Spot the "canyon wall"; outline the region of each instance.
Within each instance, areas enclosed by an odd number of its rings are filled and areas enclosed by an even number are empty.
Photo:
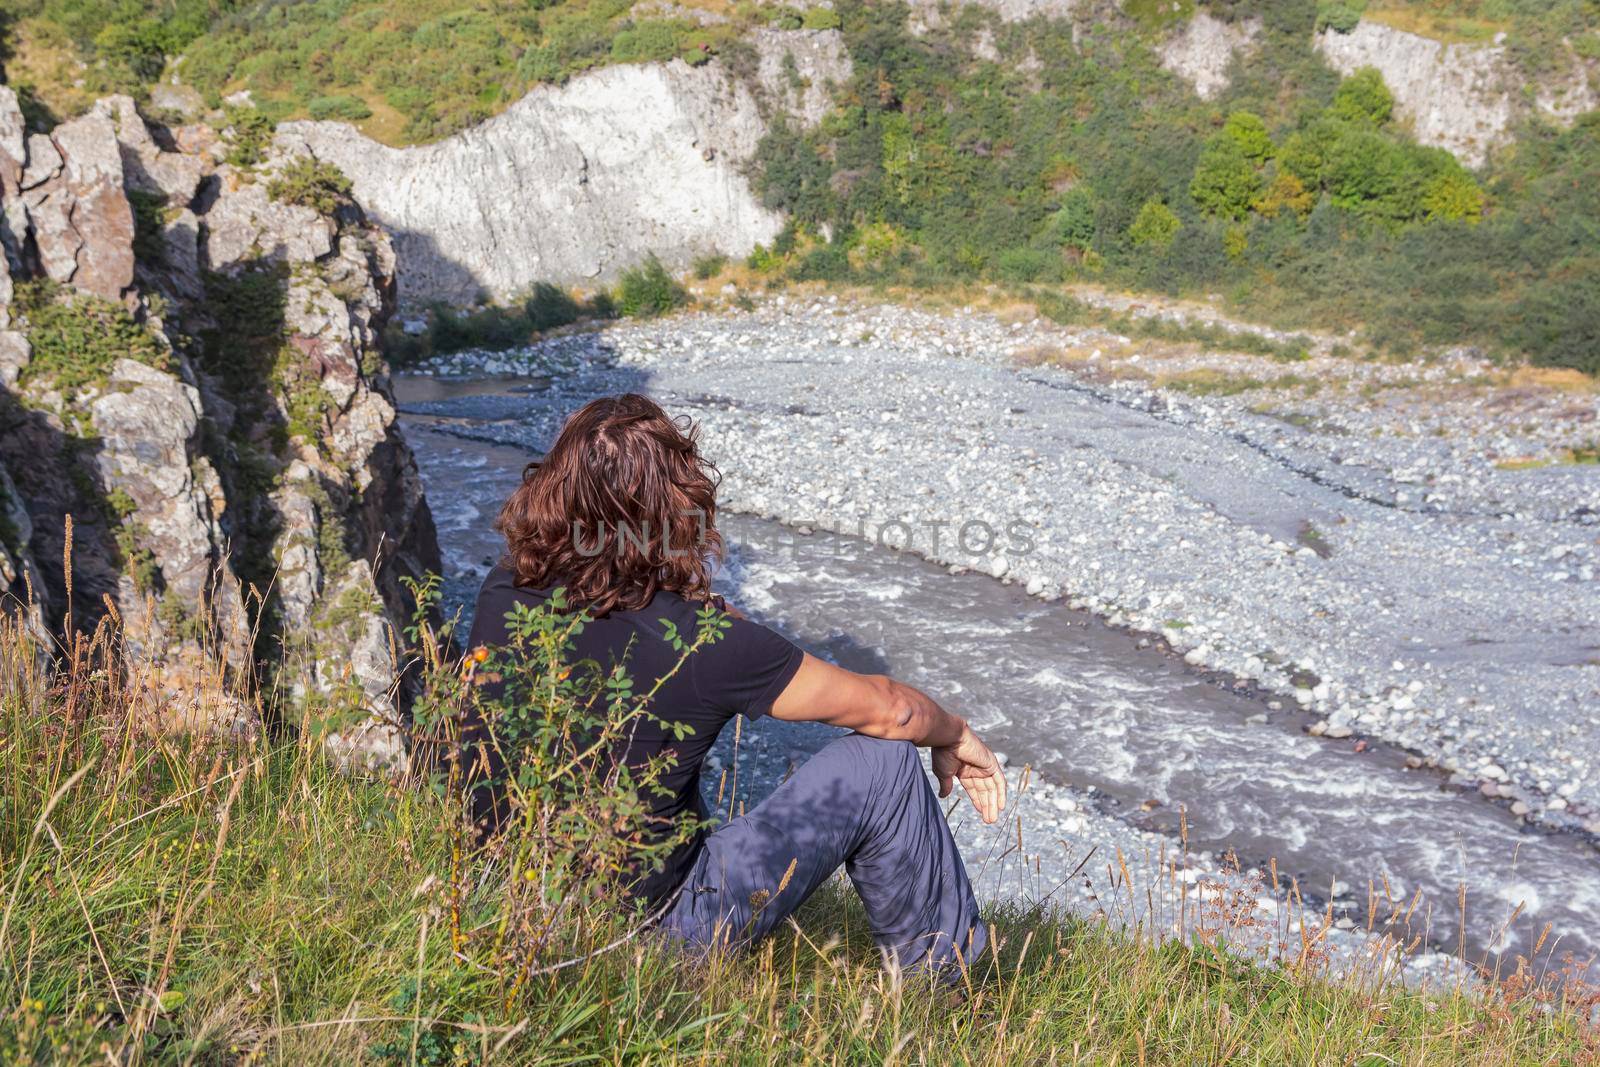
[[[848,79],[850,68],[838,31],[763,31],[754,35],[757,69],[741,78],[716,59],[695,68],[683,63],[613,66],[578,76],[564,85],[538,87],[498,117],[437,143],[400,149],[385,146],[338,122],[293,122],[279,128],[280,144],[334,163],[352,179],[355,197],[390,233],[397,253],[402,303],[473,302],[481,296],[512,299],[538,279],[574,285],[607,281],[652,253],[679,269],[704,252],[742,255],[777,235],[784,220],[760,204],[751,189],[746,170],[772,115],[789,112],[800,122],[819,120],[828,107],[828,86]]]
[[[122,639],[155,667],[140,701],[156,727],[253,729],[258,712],[253,689],[265,670],[328,717],[349,719],[328,731],[338,757],[393,767],[404,758],[398,639],[412,606],[402,579],[438,569],[438,549],[414,462],[397,426],[378,339],[394,297],[394,258],[386,236],[349,200],[280,151],[242,145],[204,126],[147,127],[127,97],[113,97],[46,134],[25,134],[14,92],[0,85],[0,204],[5,252],[0,301],[0,599],[52,632],[82,631],[114,616]]]

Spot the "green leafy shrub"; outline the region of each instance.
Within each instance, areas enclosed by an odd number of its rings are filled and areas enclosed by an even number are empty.
[[[1239,152],[1251,162],[1258,165],[1264,163],[1274,155],[1275,148],[1264,122],[1258,115],[1248,111],[1235,111],[1229,115],[1223,127],[1222,136],[1238,148]]]
[[[1366,6],[1365,0],[1320,0],[1317,6],[1316,28],[1320,31],[1326,27],[1344,35],[1352,32],[1358,24]]]
[[[171,370],[170,350],[117,303],[68,289],[47,281],[30,281],[15,286],[15,306],[26,320],[26,334],[32,348],[32,357],[22,371],[20,385],[44,381],[67,396],[89,385],[103,386],[114,364],[121,359],[131,359],[162,370]]]
[[[1053,238],[1065,246],[1082,251],[1090,248],[1096,232],[1097,208],[1092,191],[1082,186],[1077,186],[1067,191],[1062,198],[1060,206],[1050,221],[1050,231]]]
[[[1003,250],[996,258],[995,273],[1000,280],[1016,283],[1059,280],[1061,273],[1061,262],[1059,254],[1033,247],[1016,247]]]
[[[540,282],[535,284],[523,304],[523,310],[526,316],[528,325],[532,330],[541,331],[572,323],[580,317],[582,310],[576,300],[565,289],[546,282]]]
[[[1461,220],[1475,225],[1482,216],[1485,205],[1485,196],[1481,187],[1466,174],[1457,168],[1437,175],[1427,186],[1423,193],[1421,207],[1427,218],[1434,220]]]
[[[166,221],[167,199],[163,193],[143,189],[129,188],[126,193],[134,219],[134,231],[133,248],[136,258],[140,263],[158,267],[164,265],[167,255],[163,231]]]
[[[268,195],[282,202],[311,208],[324,215],[330,215],[336,211],[340,204],[348,201],[352,187],[350,180],[336,165],[308,156],[299,156],[286,165],[268,184]]]
[[[306,105],[307,112],[312,119],[321,120],[336,120],[356,121],[368,118],[372,115],[371,108],[359,97],[340,94],[314,97]]]
[[[692,272],[695,278],[702,281],[708,280],[720,274],[726,266],[728,261],[727,257],[719,253],[708,253],[695,258],[692,264]]]
[[[276,124],[263,112],[253,107],[230,107],[225,114],[226,134],[229,145],[224,158],[231,165],[242,168],[252,168],[264,161],[267,150],[271,144]]]
[[[1182,227],[1181,221],[1166,204],[1156,199],[1150,199],[1143,204],[1128,231],[1129,238],[1137,246],[1149,246],[1161,249],[1169,247]]]
[[[801,21],[801,26],[808,30],[832,30],[839,29],[842,25],[842,20],[838,12],[832,8],[827,8],[818,6],[806,9]]]
[[[655,256],[651,255],[644,263],[623,272],[618,286],[617,307],[621,314],[628,317],[651,317],[669,312],[687,303],[688,295]]]
[[[1189,187],[1190,194],[1198,206],[1207,214],[1234,220],[1243,219],[1260,197],[1263,190],[1263,181],[1257,168],[1234,139],[1224,135],[1210,141],[1201,155]]]
[[[1332,116],[1346,121],[1376,126],[1386,123],[1392,114],[1394,100],[1379,71],[1372,67],[1363,67],[1341,82],[1334,96],[1330,109]]]
[[[630,63],[663,61],[671,58],[677,54],[687,30],[687,24],[674,20],[646,20],[618,33],[611,43],[611,58],[616,61]]]
[[[801,258],[793,274],[798,280],[839,281],[847,277],[851,271],[846,247],[830,243],[809,249]]]

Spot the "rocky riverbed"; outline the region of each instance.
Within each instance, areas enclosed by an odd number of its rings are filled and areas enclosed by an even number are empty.
[[[1018,309],[928,311],[811,295],[549,340],[524,352],[448,357],[425,369],[436,378],[491,373],[532,378],[480,400],[469,425],[423,403],[440,429],[538,448],[566,409],[599,392],[641,388],[701,422],[708,450],[722,468],[724,506],[804,531],[833,529],[1009,583],[1014,596],[1040,603],[1060,598],[1131,633],[1129,646],[1171,647],[1195,674],[1262,699],[1240,726],[1273,752],[1287,727],[1308,746],[1282,777],[1285,787],[1313,772],[1318,753],[1344,776],[1360,776],[1364,752],[1389,751],[1464,804],[1499,804],[1510,842],[1487,911],[1512,909],[1521,897],[1538,913],[1562,895],[1565,923],[1599,928],[1593,902],[1516,866],[1517,822],[1577,836],[1523,834],[1530,856],[1541,841],[1563,840],[1556,863],[1586,885],[1594,820],[1600,590],[1594,584],[1600,468],[1571,463],[1595,425],[1595,394],[1541,384],[1495,383],[1498,371],[1465,356],[1404,368],[1320,355],[1296,364],[1121,336],[1102,326],[1059,326]],[[994,725],[1033,747],[1074,725],[1070,718]],[[1048,762],[1011,745],[1016,764]],[[1202,748],[1194,780],[1202,790],[1208,773]],[[1193,382],[1231,384],[1199,396]]]

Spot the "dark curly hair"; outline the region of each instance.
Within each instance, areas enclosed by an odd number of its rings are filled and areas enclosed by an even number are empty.
[[[650,398],[631,393],[593,400],[570,416],[543,461],[527,466],[521,484],[504,505],[494,525],[508,542],[507,562],[520,586],[535,588],[564,587],[570,602],[598,617],[615,609],[636,610],[648,604],[658,590],[672,591],[690,600],[709,600],[712,565],[722,557],[723,541],[715,526],[718,471],[698,452],[697,429],[686,417],[675,420]]]

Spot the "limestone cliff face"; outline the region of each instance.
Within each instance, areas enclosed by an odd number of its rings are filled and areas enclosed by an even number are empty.
[[[245,725],[255,712],[246,697],[259,663],[284,671],[302,694],[363,721],[333,734],[336,754],[389,764],[403,757],[394,648],[411,605],[401,579],[439,567],[433,528],[412,456],[399,432],[377,344],[394,296],[394,258],[384,234],[347,200],[323,211],[269,191],[290,157],[274,152],[247,169],[225,162],[227,142],[205,126],[152,130],[127,98],[111,98],[48,134],[22,136],[15,95],[0,86],[0,203],[6,220],[0,298],[0,592],[19,611],[28,585],[40,626],[81,629],[114,612],[125,638],[159,666],[147,696],[150,716],[164,727]],[[72,573],[63,565],[68,515],[72,522]],[[218,677],[238,695],[218,703]]]
[[[1363,67],[1377,68],[1395,97],[1397,114],[1410,125],[1420,143],[1446,148],[1470,165],[1481,165],[1493,149],[1509,141],[1514,121],[1529,105],[1550,119],[1565,122],[1600,106],[1600,75],[1575,55],[1568,56],[1567,73],[1523,90],[1502,46],[1447,44],[1363,19],[1348,35],[1329,30],[1319,36],[1315,45],[1333,68],[1347,75]]]
[[[754,38],[759,62],[753,79],[734,76],[719,60],[695,68],[682,63],[615,66],[579,76],[564,85],[537,88],[502,114],[477,127],[434,144],[396,149],[376,143],[342,123],[296,122],[280,127],[280,144],[337,164],[354,182],[354,196],[388,230],[397,252],[402,302],[471,302],[483,293],[499,298],[513,298],[539,279],[567,284],[606,281],[653,253],[675,268],[708,251],[740,256],[777,235],[783,220],[757,202],[744,172],[774,110],[792,111],[803,121],[818,119],[826,111],[828,85],[848,78],[850,67],[837,31],[765,31]]]
[[[1249,52],[1262,27],[1258,20],[1245,20],[1227,24],[1204,11],[1198,11],[1156,49],[1163,67],[1187,81],[1202,99],[1211,100],[1229,85],[1229,71],[1236,54]]]

